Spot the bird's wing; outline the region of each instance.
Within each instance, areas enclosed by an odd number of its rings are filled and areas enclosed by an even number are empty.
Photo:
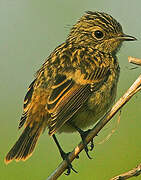
[[[24,99],[24,103],[23,108],[24,108],[22,116],[20,120],[19,126],[19,130],[25,123],[27,118],[27,114],[29,109],[30,104],[34,89],[34,84],[36,80],[36,78],[30,85],[26,94],[25,98]]]
[[[49,134],[51,135],[53,134],[67,121],[76,113],[87,100],[91,95],[94,90],[98,89],[98,88],[105,79],[105,73],[107,73],[107,69],[106,71],[104,67],[100,74],[96,78],[96,73],[94,76],[93,74],[93,79],[95,79],[95,80],[93,84],[87,83],[76,83],[76,81],[72,79],[67,79],[66,76],[58,76],[57,80],[55,81],[53,86],[52,87],[52,91],[48,99],[47,104],[47,109],[51,116],[48,123],[49,127]]]

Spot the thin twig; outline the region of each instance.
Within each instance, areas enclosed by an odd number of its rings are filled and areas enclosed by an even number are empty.
[[[140,163],[137,167],[127,172],[117,176],[111,179],[112,180],[125,180],[130,178],[133,177],[139,176],[141,173],[141,165]]]
[[[86,142],[89,143],[98,133],[110,120],[126,103],[130,100],[132,96],[136,94],[140,89],[141,91],[141,74],[132,85],[123,96],[119,99],[108,113],[98,122],[90,132],[86,138]],[[67,166],[67,162],[65,161],[63,161],[56,169],[47,179],[48,180],[55,180],[66,170]],[[78,146],[70,153],[68,159],[69,157],[70,162],[72,162],[84,148],[83,142],[80,142]]]
[[[114,133],[115,133],[118,128],[120,122],[121,110],[120,111],[120,112],[118,116],[115,128],[113,128],[111,132],[108,134],[106,138],[103,139],[105,140],[103,140],[97,144],[102,144],[109,140]]]
[[[141,66],[141,59],[129,56],[128,59],[129,62],[134,64],[139,65]]]

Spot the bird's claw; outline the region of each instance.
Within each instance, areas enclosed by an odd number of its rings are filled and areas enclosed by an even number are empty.
[[[70,176],[71,170],[76,173],[78,173],[72,166],[70,162],[67,167],[67,172],[64,174],[68,176],[69,174]],[[67,163],[68,163],[68,162],[67,161]]]
[[[66,152],[61,152],[61,155],[64,161],[65,159],[67,163],[67,172],[64,174],[68,176],[71,172],[71,170],[76,173],[78,173],[73,167],[68,158],[68,157],[70,153],[71,152],[65,153]]]
[[[88,152],[93,150],[94,146],[93,138],[91,141],[90,149],[89,151],[88,146],[85,140],[86,137],[91,130],[90,129],[86,131],[82,131],[80,134],[84,145],[84,149],[88,158],[91,159],[92,159],[89,154]]]
[[[91,142],[90,146],[90,150],[91,152],[94,148],[94,144],[93,139],[89,142]]]
[[[86,147],[84,149],[88,158],[91,159],[92,159],[89,154],[88,152],[89,152],[87,145],[83,145]]]

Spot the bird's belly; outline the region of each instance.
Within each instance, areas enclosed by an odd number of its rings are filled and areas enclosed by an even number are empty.
[[[93,93],[83,106],[80,108],[76,114],[72,116],[72,118],[61,127],[58,132],[60,133],[63,132],[72,132],[76,131],[69,123],[70,121],[74,123],[75,125],[76,126],[82,129],[84,129],[91,125],[96,124],[94,123],[100,119],[100,118],[104,116],[104,115],[112,105],[114,102],[116,97],[117,85],[117,80],[110,81],[109,78],[101,87],[100,89],[94,92]]]

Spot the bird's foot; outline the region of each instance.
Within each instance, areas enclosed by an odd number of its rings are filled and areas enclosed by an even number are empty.
[[[70,175],[71,171],[71,170],[76,173],[78,173],[73,167],[70,161],[69,160],[68,155],[69,157],[70,152],[66,153],[63,151],[62,150],[61,155],[62,159],[65,160],[66,160],[67,164],[67,173],[66,171],[65,175]],[[79,157],[80,156],[75,157],[78,159]]]
[[[84,145],[84,149],[86,153],[88,158],[91,159],[92,159],[89,154],[88,152],[93,150],[94,146],[93,138],[90,142],[91,143],[90,146],[90,150],[88,149],[88,145],[85,139],[90,131],[92,130],[90,129],[86,130],[88,131],[79,130],[80,135],[82,139]]]

